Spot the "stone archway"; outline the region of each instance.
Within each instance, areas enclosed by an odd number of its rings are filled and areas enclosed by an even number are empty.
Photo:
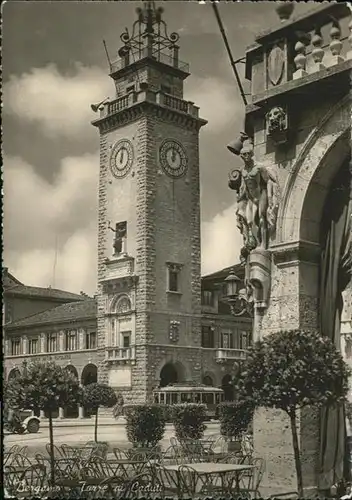
[[[81,376],[81,382],[83,386],[88,385],[92,383],[96,383],[97,381],[97,366],[91,363],[89,363],[83,368]]]
[[[209,386],[215,387],[214,386],[214,381],[212,376],[208,374],[205,374],[202,379],[202,384]]]
[[[98,379],[98,371],[97,366],[91,363],[89,363],[83,368],[81,376],[81,383],[83,387],[92,383],[96,383]],[[87,417],[92,415],[96,413],[90,411],[87,407],[83,407],[83,417]]]
[[[221,386],[224,392],[224,400],[227,401],[233,401],[234,399],[234,389],[232,383],[232,378],[230,374],[227,374],[223,376]]]
[[[185,371],[183,365],[179,362],[169,362],[164,365],[160,371],[160,387],[164,387],[170,384],[177,383],[185,381]]]
[[[326,201],[335,178],[350,154],[350,145],[351,109],[349,96],[331,109],[311,132],[282,184],[283,190],[277,222],[276,240],[270,247],[272,256],[270,298],[267,310],[260,319],[260,331],[263,335],[282,330],[299,329],[319,330],[320,312],[319,300],[320,286],[321,237],[321,225]],[[308,486],[317,484],[317,470],[324,470],[319,462],[321,437],[319,431],[328,427],[319,422],[319,415],[310,409],[301,413],[300,441],[304,444],[302,455],[302,471]],[[273,435],[280,435],[280,446],[288,450],[292,447],[291,439],[286,440],[283,447],[282,430],[287,423],[284,417],[276,417],[273,412],[257,410],[254,428],[255,447],[258,455],[265,454],[268,448],[272,447]],[[268,460],[267,477],[274,476],[274,460]],[[270,432],[263,430],[265,421],[270,423]],[[336,437],[332,441],[336,443],[341,441]]]
[[[9,381],[19,376],[20,374],[20,370],[17,368],[12,368],[9,373],[8,376],[7,380]]]
[[[67,418],[77,418],[79,415],[78,405],[72,405],[65,408],[64,409],[64,417]],[[70,372],[79,380],[79,378],[77,370],[74,365],[66,365],[65,369]]]

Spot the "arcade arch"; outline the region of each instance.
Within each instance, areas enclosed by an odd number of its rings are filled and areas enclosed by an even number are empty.
[[[221,386],[224,392],[224,400],[227,401],[233,401],[234,399],[234,390],[232,382],[232,378],[230,374],[227,374],[223,376]]]
[[[92,383],[96,383],[98,379],[98,371],[97,366],[91,363],[89,363],[83,368],[81,376],[81,381],[83,387]],[[86,417],[90,416],[92,414],[85,405],[83,408],[83,416]]]
[[[182,382],[185,382],[185,369],[181,362],[168,362],[160,369],[160,381],[159,386],[164,387],[170,384]]]
[[[64,414],[65,418],[76,418],[79,416],[79,412],[78,405],[72,405],[64,408]],[[74,365],[68,365],[64,368],[71,373],[79,380],[79,378],[77,370]]]
[[[202,379],[202,384],[209,386],[215,387],[214,386],[214,378],[209,374],[205,374]]]
[[[8,376],[8,381],[13,379],[20,375],[20,370],[17,368],[12,368],[9,373]]]

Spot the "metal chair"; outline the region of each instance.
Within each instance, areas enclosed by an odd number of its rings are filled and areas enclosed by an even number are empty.
[[[134,498],[139,497],[147,499],[157,499],[165,496],[164,488],[162,483],[153,470],[148,470],[150,471],[145,471],[131,480],[130,484],[131,492]]]
[[[163,487],[163,491],[166,497],[177,497],[179,494],[179,489],[177,473],[170,471],[165,468],[163,464],[155,464],[151,469],[153,473],[161,483]]]
[[[22,490],[17,489],[17,496],[20,498],[24,498],[28,497],[31,498],[41,496],[43,492],[45,479],[46,479],[46,468],[41,464],[36,463],[25,469],[21,478],[21,483],[23,486]]]
[[[260,498],[261,496],[259,489],[262,478],[264,474],[265,468],[265,463],[264,459],[260,458],[255,458],[250,460],[252,465],[255,467],[249,471],[248,475],[243,473],[242,474],[240,480],[240,491],[241,495],[246,493],[251,495],[251,498]],[[248,460],[248,457],[245,457],[243,464]]]

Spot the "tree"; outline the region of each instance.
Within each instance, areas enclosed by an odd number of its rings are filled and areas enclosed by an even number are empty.
[[[63,407],[79,403],[81,393],[78,379],[68,370],[52,362],[35,362],[27,364],[24,360],[22,367],[21,373],[9,380],[6,386],[6,392],[5,396],[8,406],[12,409],[28,409],[35,410],[39,409],[43,410],[47,413],[49,421],[49,434],[50,450],[51,472],[51,481],[54,485],[55,477],[55,465],[52,416],[54,411],[59,407]]]
[[[117,402],[117,396],[112,388],[105,384],[91,383],[83,388],[83,404],[92,410],[96,412],[94,439],[97,443],[98,416],[98,411],[101,406],[109,408],[113,407]]]
[[[290,419],[299,497],[303,497],[302,471],[297,432],[297,412],[306,406],[313,406],[317,407],[338,405],[345,402],[348,389],[348,379],[350,372],[341,355],[331,341],[315,332],[298,330],[292,330],[270,334],[263,340],[256,343],[249,351],[238,385],[238,389],[243,397],[251,399],[256,407],[279,408],[286,412]]]

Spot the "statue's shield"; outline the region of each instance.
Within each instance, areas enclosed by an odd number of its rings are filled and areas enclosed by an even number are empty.
[[[267,63],[268,71],[268,75],[271,82],[274,86],[278,84],[282,78],[283,74],[284,66],[285,63],[283,50],[276,44],[271,50],[268,56]]]

